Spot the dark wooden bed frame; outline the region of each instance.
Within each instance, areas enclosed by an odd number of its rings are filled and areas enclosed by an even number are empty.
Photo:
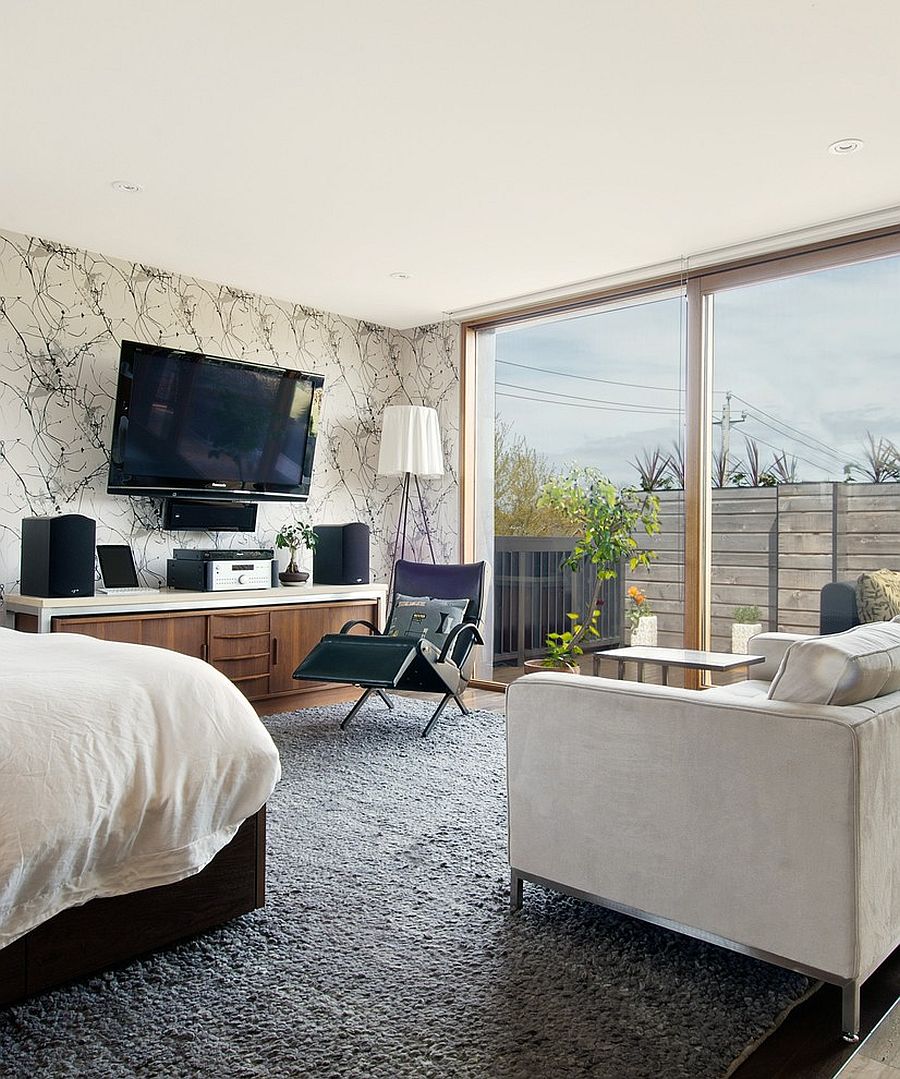
[[[65,910],[0,951],[0,1006],[8,1005],[42,991],[168,945],[265,905],[265,806],[254,816],[244,821],[234,838],[200,873],[176,883],[110,898],[96,899],[81,906]]]

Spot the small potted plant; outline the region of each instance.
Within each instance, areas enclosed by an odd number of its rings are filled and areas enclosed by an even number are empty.
[[[290,553],[287,569],[278,575],[283,585],[294,586],[305,583],[309,577],[309,572],[299,570],[296,560],[298,549],[305,548],[311,551],[316,547],[318,538],[311,526],[303,522],[292,521],[283,526],[275,537],[275,546],[280,549],[288,549]]]
[[[740,606],[735,608],[733,615],[732,636],[732,652],[736,654],[747,654],[749,649],[749,642],[752,637],[761,632],[763,628],[760,619],[760,610],[758,606]]]
[[[578,659],[585,653],[579,642],[586,636],[600,637],[597,622],[600,616],[600,609],[594,609],[587,625],[582,625],[578,612],[571,612],[566,615],[572,624],[570,630],[548,634],[545,642],[547,654],[543,659],[526,661],[524,665],[526,673],[532,673],[550,670],[563,673],[580,674]]]
[[[638,566],[648,568],[658,554],[653,550],[640,548],[636,534],[642,531],[651,537],[660,531],[659,516],[660,503],[657,495],[627,487],[619,488],[595,468],[575,468],[566,476],[550,480],[543,487],[537,506],[552,509],[570,522],[573,534],[573,550],[562,560],[562,566],[591,575],[594,582],[593,595],[583,618],[570,614],[572,629],[562,634],[548,634],[545,641],[549,660],[562,651],[568,663],[582,653],[574,650],[588,637],[600,637],[596,624],[601,604],[601,592],[605,582],[616,578],[620,568],[626,566],[633,572]]]
[[[653,614],[645,593],[636,586],[632,585],[627,589],[628,603],[627,618],[631,630],[630,645],[634,645],[657,646],[657,616]]]

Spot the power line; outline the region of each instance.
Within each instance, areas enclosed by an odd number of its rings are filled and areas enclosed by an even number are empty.
[[[829,473],[834,470],[834,466],[830,464],[824,464],[815,462],[805,458],[797,454],[790,454],[800,461],[822,471]],[[778,447],[768,442],[761,438],[754,436],[755,441],[778,453],[785,453],[784,447]]]
[[[557,391],[547,390],[532,386],[504,382],[498,380],[495,385],[530,393],[539,394],[538,400],[542,400],[545,394],[577,401],[587,401],[603,405],[614,406],[623,411],[638,411],[665,414],[680,413],[681,409],[665,406],[658,406],[650,405],[642,407],[634,402],[624,402],[605,399],[587,398]]]
[[[680,387],[665,387],[606,379],[595,376],[589,376],[528,365],[507,360],[497,359],[496,363],[552,375],[562,377],[644,390],[655,390],[669,392],[684,393],[684,389]]]
[[[623,409],[617,406],[610,406],[580,402],[576,400],[555,400],[533,396],[522,396],[501,390],[496,395],[500,397],[524,401],[578,408],[586,408],[595,410],[621,413],[626,412],[630,414],[642,414],[660,416],[665,416],[669,414],[637,408]]]
[[[778,428],[756,415],[751,415],[747,417],[752,421],[760,424],[790,441],[796,443],[813,452],[822,453],[830,457],[842,466],[847,463],[860,464],[856,459],[842,455],[830,449],[821,448],[816,444],[804,441],[804,439],[794,434],[789,430],[785,431]]]
[[[680,408],[650,405],[642,407],[635,402],[629,402],[590,398],[586,400],[576,395],[497,380],[496,385],[519,391],[527,397],[498,390],[498,395],[516,400],[550,403],[607,411],[662,416],[683,414]],[[823,453],[843,466],[848,459],[817,438],[781,420],[735,393],[731,395],[756,413],[766,416],[779,426],[774,426],[759,415],[752,415],[748,418],[816,453]],[[574,374],[503,360],[497,362],[522,369],[598,383],[632,388],[684,393],[681,389],[646,385]],[[832,464],[818,463],[797,454],[792,454],[804,463],[827,472],[835,469]],[[758,442],[777,452],[785,452],[785,447],[778,447],[758,437]],[[564,400],[550,400],[545,394]],[[850,462],[859,465],[858,460],[849,457]]]
[[[739,395],[734,394],[735,399],[739,400],[755,412],[767,417],[784,428],[802,437],[800,438],[816,445],[816,447],[812,446],[808,447],[812,449],[817,447],[820,451],[824,450],[830,455],[834,456],[843,462],[844,458],[840,455],[835,453],[832,447],[813,436],[781,420],[777,417],[753,404]]]
[[[760,424],[773,432],[802,445],[814,452],[822,452],[839,460],[843,461],[843,457],[832,450],[821,447],[812,441],[807,441],[802,437],[796,434],[790,429],[784,429],[766,421],[759,416],[750,414],[748,418],[752,421]]]

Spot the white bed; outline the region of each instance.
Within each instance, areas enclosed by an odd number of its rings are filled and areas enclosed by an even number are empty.
[[[223,675],[204,662],[163,649],[106,642],[75,634],[34,635],[0,628],[0,950],[62,910],[101,897],[116,896],[178,881],[199,872],[234,836],[242,822],[264,806],[281,774],[277,749],[249,703]]]

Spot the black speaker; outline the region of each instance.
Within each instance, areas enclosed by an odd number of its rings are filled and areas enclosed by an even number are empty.
[[[217,531],[253,533],[256,528],[258,505],[254,503],[247,503],[207,500],[209,501],[173,498],[164,500],[163,529],[176,531],[187,530]]]
[[[22,526],[20,589],[22,594],[41,597],[81,597],[94,595],[96,523],[93,519],[77,514],[68,514],[55,517],[38,517],[23,519]]]
[[[313,553],[313,584],[358,584],[370,582],[369,548],[370,533],[368,525],[359,522],[340,525],[319,525],[314,527],[318,542]]]

